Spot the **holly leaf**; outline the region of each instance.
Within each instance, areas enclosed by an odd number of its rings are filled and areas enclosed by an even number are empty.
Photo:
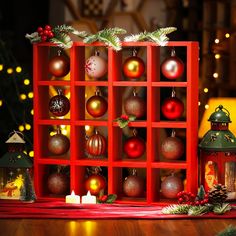
[[[107,203],[112,203],[117,199],[117,195],[115,194],[109,194],[107,199],[106,202]]]
[[[136,120],[136,116],[134,115],[129,115],[128,118],[129,116],[129,121],[135,121]]]

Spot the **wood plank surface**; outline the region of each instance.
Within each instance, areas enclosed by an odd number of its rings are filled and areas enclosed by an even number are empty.
[[[173,236],[214,236],[219,232],[226,228],[227,226],[232,225],[236,226],[236,219],[222,219],[218,220],[212,219],[179,220],[136,220],[128,219],[108,220],[72,220],[50,219],[19,219],[0,219],[0,236],[44,236],[42,235],[51,236],[105,236],[109,235],[116,236],[127,236],[132,235],[139,236]]]

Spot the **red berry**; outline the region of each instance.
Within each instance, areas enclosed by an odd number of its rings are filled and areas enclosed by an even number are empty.
[[[181,203],[183,202],[183,198],[179,198],[178,200],[180,204]]]
[[[41,38],[41,39],[44,43],[47,39],[47,36],[46,35],[42,35]]]
[[[178,193],[177,194],[178,199],[181,195],[181,192],[180,192]]]
[[[44,35],[43,31],[39,32],[40,37],[41,36]]]
[[[43,31],[44,35],[48,35],[49,33],[49,31],[47,30],[45,30]]]
[[[102,203],[103,202],[107,202],[106,201],[108,197],[107,195],[103,195],[101,198]]]
[[[196,201],[195,204],[198,205],[201,203],[198,201]]]
[[[204,198],[208,198],[209,196],[210,195],[206,194],[205,193]]]
[[[53,38],[54,37],[54,33],[50,31],[48,34],[48,38]]]
[[[46,25],[45,28],[45,30],[51,30],[51,26],[50,25]]]
[[[205,202],[203,203],[208,203],[210,201],[207,199],[202,200]]]
[[[38,27],[37,30],[38,34],[39,33],[43,31],[43,28],[42,27]]]
[[[195,198],[195,195],[193,194],[190,195],[192,196],[190,197]]]

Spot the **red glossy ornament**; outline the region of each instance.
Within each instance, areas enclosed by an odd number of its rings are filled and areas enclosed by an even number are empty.
[[[58,51],[58,55],[53,57],[49,60],[49,66],[48,68],[50,73],[54,76],[58,77],[62,77],[68,74],[70,70],[70,61],[68,57],[64,55],[61,55],[61,51]]]
[[[91,136],[90,136],[86,142],[86,150],[89,155],[94,156],[101,156],[105,154],[106,150],[107,142],[106,143],[106,138],[102,135],[96,130],[95,132],[96,133]]]
[[[92,116],[96,118],[103,116],[107,111],[108,105],[106,99],[101,96],[100,95],[100,91],[98,90],[96,90],[95,95],[89,98],[86,103],[86,109],[88,113]]]
[[[61,131],[58,127],[57,132],[58,133],[54,135],[49,137],[48,146],[49,151],[54,154],[56,155],[60,155],[64,154],[69,150],[70,146],[70,142],[67,136],[66,136],[62,134],[61,135]]]
[[[133,115],[137,118],[136,119],[142,118],[146,113],[146,101],[142,98],[138,97],[137,94],[136,90],[133,91],[133,96],[128,97],[124,102],[124,109],[126,114],[129,115]]]
[[[172,91],[172,97],[165,99],[161,107],[162,114],[168,119],[170,120],[174,120],[180,118],[182,115],[184,111],[184,105],[182,101],[176,97],[175,98],[175,93],[176,92]]]
[[[164,179],[161,184],[161,191],[164,197],[174,199],[172,198],[177,198],[177,194],[184,189],[184,186],[182,180],[178,177],[171,175],[173,176],[169,176]]]
[[[85,183],[85,187],[87,191],[91,191],[89,192],[94,195],[98,195],[100,191],[105,189],[106,187],[106,179],[101,175],[97,174],[93,174],[91,175],[86,179]]]
[[[139,78],[144,74],[145,70],[145,64],[142,59],[136,56],[137,52],[135,51],[133,51],[133,56],[130,57],[126,59],[123,65],[123,71],[125,76],[129,79],[135,79]]]
[[[47,186],[50,193],[55,194],[61,195],[66,194],[69,188],[69,177],[68,179],[67,175],[60,173],[54,173],[50,175],[49,174],[47,181]]]
[[[145,142],[142,138],[138,137],[137,138],[137,134],[136,130],[134,130],[133,135],[134,136],[129,138],[125,141],[124,146],[124,152],[127,156],[128,158],[132,159],[136,159],[140,157],[144,154],[146,150],[146,146]]]
[[[125,178],[123,185],[123,191],[126,196],[131,197],[142,197],[144,195],[145,187],[145,183],[144,179],[136,175],[136,170],[134,170],[132,175],[129,176]]]
[[[62,95],[62,91],[60,89],[58,92],[59,94],[55,96],[52,97],[49,102],[49,109],[52,114],[56,116],[63,116],[67,114],[69,112],[70,108],[70,102],[68,98],[66,96]]]
[[[175,133],[176,132],[172,131],[171,137],[168,137],[164,139],[161,145],[161,152],[163,156],[167,159],[171,160],[175,160],[180,159],[184,152],[184,145],[180,138],[175,137]]]
[[[168,79],[170,80],[174,80],[178,79],[183,76],[184,70],[184,64],[181,59],[176,56],[175,54],[175,50],[173,49],[171,52],[171,57],[168,58],[164,60],[161,66],[161,70],[163,75]]]

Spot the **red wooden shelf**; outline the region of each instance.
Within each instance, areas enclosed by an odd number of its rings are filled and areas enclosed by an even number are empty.
[[[52,200],[63,199],[65,196],[56,196],[49,193],[45,185],[47,175],[51,166],[55,165],[68,166],[70,170],[70,191],[73,190],[80,195],[86,194],[84,183],[86,174],[86,168],[90,166],[100,166],[105,169],[107,181],[107,193],[118,194],[118,203],[131,204],[164,204],[171,201],[168,199],[164,199],[160,191],[161,180],[160,175],[161,171],[167,169],[181,169],[186,175],[186,191],[197,192],[198,182],[197,151],[198,113],[198,42],[178,42],[168,42],[165,47],[180,47],[185,54],[185,78],[180,81],[161,81],[160,58],[162,48],[154,43],[148,42],[123,42],[122,47],[141,47],[145,50],[147,60],[145,74],[141,81],[129,81],[123,76],[122,67],[125,57],[123,51],[116,52],[112,48],[108,48],[102,43],[85,44],[81,42],[75,42],[69,52],[70,56],[71,69],[69,79],[59,78],[51,80],[48,70],[48,62],[56,48],[54,44],[46,43],[34,44],[34,163],[34,180],[36,193],[39,199]],[[129,127],[135,127],[145,130],[147,151],[140,160],[127,159],[123,152],[123,133],[114,120],[122,115],[122,96],[126,87],[137,87],[145,89],[147,105],[145,120],[137,120],[129,123]],[[169,161],[161,159],[159,149],[161,137],[160,129],[183,129],[186,135],[186,144],[185,157],[183,161]],[[179,121],[160,120],[161,91],[169,87],[178,89],[183,88],[186,92],[185,113],[186,117]],[[107,51],[108,69],[106,80],[87,80],[84,67],[87,58],[86,47],[103,47]],[[86,158],[85,151],[85,125],[102,128],[107,131],[107,152],[104,158]],[[108,110],[106,115],[100,119],[87,118],[85,103],[87,98],[85,93],[88,86],[93,87],[107,87]],[[67,119],[52,118],[48,110],[48,103],[51,96],[50,88],[55,87],[64,87],[70,92],[70,113]],[[47,149],[47,144],[50,128],[59,125],[69,126],[70,150],[65,156],[52,156]],[[124,196],[122,186],[125,176],[125,171],[129,168],[136,168],[142,170],[146,178],[146,189],[143,198],[128,198]]]

